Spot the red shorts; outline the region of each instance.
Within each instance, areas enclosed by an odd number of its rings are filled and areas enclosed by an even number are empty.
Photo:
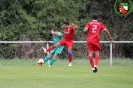
[[[100,51],[100,46],[99,42],[95,43],[87,42],[88,50],[88,51],[92,51],[97,52],[95,51]]]
[[[62,39],[58,42],[62,45],[66,45],[68,49],[72,49],[73,41],[74,40],[67,40],[63,38],[64,39]]]

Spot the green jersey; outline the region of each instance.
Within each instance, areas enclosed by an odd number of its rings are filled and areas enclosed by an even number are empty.
[[[49,52],[51,53],[49,54],[53,54],[52,55],[56,53],[56,54],[60,54],[62,51],[64,47],[65,46],[58,46]],[[63,38],[63,36],[61,32],[57,32],[62,36],[53,35],[55,34],[52,35],[54,42],[55,45],[57,42]]]
[[[55,34],[52,35],[54,41],[54,45],[55,44],[60,40],[64,37],[63,36],[61,32],[56,32],[58,33],[62,36],[53,35]]]

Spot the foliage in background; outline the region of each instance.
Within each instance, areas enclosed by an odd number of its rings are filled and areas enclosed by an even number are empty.
[[[79,28],[75,33],[75,39],[76,41],[81,40],[80,36],[81,36],[82,31],[87,22],[91,20],[91,14],[95,12],[99,14],[99,20],[103,22],[107,27],[114,39],[115,40],[119,41],[124,40],[122,41],[129,40],[133,41],[133,22],[132,18],[133,20],[132,12],[129,16],[125,17],[119,17],[115,12],[113,8],[114,2],[116,1],[112,0],[61,0],[0,0],[0,40],[3,41],[16,41],[23,40],[27,41],[27,40],[31,41],[36,40],[40,40],[44,41],[47,40],[51,40],[51,37],[49,36],[50,28],[54,27],[58,29],[59,31],[63,32],[63,27],[62,23],[66,20],[71,21],[69,22],[74,23],[79,26]],[[16,57],[26,57],[28,56],[24,56],[29,52],[32,51],[32,53],[31,58],[36,57],[40,57],[40,54],[36,53],[39,51],[34,51],[36,50],[34,49],[41,45],[32,44],[24,45],[24,46],[17,44],[11,45],[13,44],[1,44],[0,47],[0,57],[11,58],[18,56]],[[128,47],[130,50],[130,46],[114,45],[114,49],[116,49],[114,54],[114,56],[117,56],[115,53],[118,52],[122,53],[119,56],[124,56],[128,53],[132,53],[130,51],[124,52],[125,49],[123,49]],[[74,45],[74,49],[79,50],[85,50],[85,48]],[[108,37],[103,34],[102,33],[101,40],[108,40]],[[108,47],[106,44],[101,46],[104,47],[103,53],[104,52],[105,52]],[[29,48],[28,49],[24,49],[25,46]],[[104,55],[107,56],[106,52]],[[132,54],[130,57],[133,56]],[[42,50],[37,49],[41,51]],[[73,52],[76,53],[76,51]]]

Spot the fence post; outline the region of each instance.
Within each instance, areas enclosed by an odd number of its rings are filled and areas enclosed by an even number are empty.
[[[112,66],[112,42],[110,42],[110,66]]]
[[[47,41],[46,46],[48,50],[49,47],[49,43]],[[48,59],[48,61],[48,66],[50,63]],[[47,55],[49,55],[49,52],[47,52]]]

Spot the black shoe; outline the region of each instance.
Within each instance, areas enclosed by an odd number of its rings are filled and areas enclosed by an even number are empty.
[[[98,71],[98,68],[96,67],[94,67],[96,72]]]
[[[94,72],[95,74],[98,70],[97,67],[93,67],[96,69],[92,71]]]
[[[93,70],[94,73],[96,73],[96,70]]]

